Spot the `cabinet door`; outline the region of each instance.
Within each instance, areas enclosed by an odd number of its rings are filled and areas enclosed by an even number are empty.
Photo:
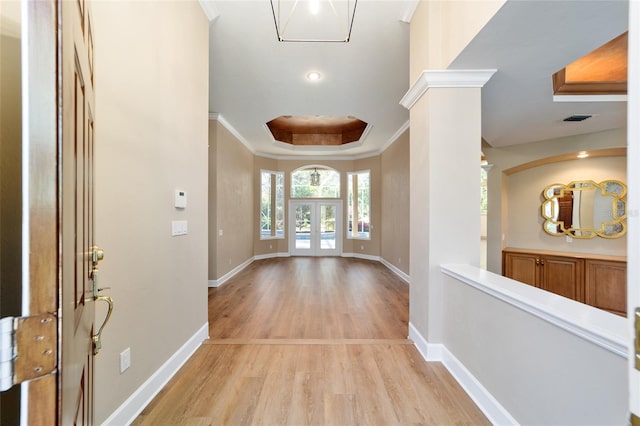
[[[504,268],[504,276],[511,278],[530,285],[537,286],[538,280],[538,263],[539,257],[532,254],[520,253],[504,252],[503,266]]]
[[[542,274],[541,281],[541,288],[554,293],[580,302],[584,302],[584,260],[566,257],[546,256],[541,259],[541,270]]]
[[[586,287],[586,303],[595,307],[609,311],[616,314],[626,316],[627,305],[626,262],[609,261],[601,260],[587,260],[585,281]]]

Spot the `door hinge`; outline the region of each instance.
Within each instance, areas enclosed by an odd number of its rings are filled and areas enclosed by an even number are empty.
[[[6,317],[0,319],[0,391],[4,391],[17,384],[53,373],[57,367],[57,325],[56,316],[52,314],[41,314],[28,317]]]

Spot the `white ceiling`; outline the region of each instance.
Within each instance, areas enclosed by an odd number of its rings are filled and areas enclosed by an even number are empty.
[[[529,1],[511,0],[506,3],[452,64],[450,68],[458,69],[495,68],[499,70],[482,89],[482,137],[492,146],[499,147],[623,127],[626,125],[626,102],[553,102],[552,75],[570,63],[626,31],[628,27],[628,2],[619,0],[609,1],[584,0],[578,1]],[[562,122],[564,118],[576,114],[595,114],[585,122]]]
[[[210,47],[210,110],[255,153],[276,158],[314,156],[337,158],[355,158],[375,154],[387,147],[408,125],[409,113],[398,103],[409,88],[409,25],[401,21],[410,15],[415,2],[410,0],[358,0],[350,43],[282,43],[277,40],[270,2],[266,0],[217,0],[213,3],[217,17],[211,24]],[[552,102],[551,75],[569,63],[625,31],[627,27],[627,2],[620,0],[604,2],[594,0],[570,1],[509,0],[450,67],[459,69],[498,68],[497,72],[483,89],[483,136],[491,146],[504,146],[625,126],[626,102]],[[352,115],[370,124],[361,142],[344,147],[298,147],[294,150],[274,141],[264,124],[279,115]],[[597,115],[581,123],[564,123],[562,119],[575,113],[589,113]],[[317,83],[309,83],[304,76],[311,70],[319,71],[323,78]]]

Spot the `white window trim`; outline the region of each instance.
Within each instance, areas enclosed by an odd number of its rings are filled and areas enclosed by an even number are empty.
[[[351,240],[355,240],[370,241],[371,239],[372,226],[371,223],[371,198],[372,194],[371,187],[371,169],[366,169],[364,170],[347,172],[346,176],[347,176],[346,200],[347,202],[347,214],[345,226],[346,232],[346,238]],[[349,217],[348,213],[349,205],[349,198],[348,200],[350,190],[349,185],[349,176],[360,174],[361,173],[369,173],[369,230],[368,237],[362,237],[358,235],[354,235],[348,231],[348,227]]]
[[[277,229],[276,231],[276,235],[272,235],[264,236],[262,233],[261,223],[262,207],[262,173],[268,173],[274,175],[282,174],[283,180],[286,179],[286,174],[284,171],[277,171],[265,169],[260,169],[260,186],[258,208],[259,223],[258,225],[259,237],[261,241],[276,240],[284,240],[286,237],[286,195],[283,201],[284,215],[285,221],[282,235],[277,235]],[[275,203],[272,207],[272,214],[275,214]],[[283,191],[286,191],[286,180],[283,183],[284,186]],[[272,188],[272,192],[274,192],[276,188]]]

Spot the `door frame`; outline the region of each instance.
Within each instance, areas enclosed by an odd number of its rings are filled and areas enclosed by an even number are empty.
[[[60,324],[58,300],[59,283],[58,274],[59,247],[58,220],[59,216],[58,193],[58,152],[59,146],[57,66],[58,4],[56,0],[22,2],[22,87],[28,89],[22,93],[22,132],[23,192],[22,209],[23,213],[22,286],[22,316],[32,316],[44,313],[56,313]],[[58,417],[57,406],[58,372],[21,384],[20,421],[24,424],[56,424]],[[59,352],[61,337],[58,333],[57,346]]]
[[[288,228],[289,238],[289,254],[292,256],[341,256],[342,252],[342,221],[343,223],[342,210],[343,204],[341,199],[297,199],[289,201],[288,209],[289,213],[289,224]],[[323,250],[320,245],[313,247],[313,236],[316,224],[312,223],[311,236],[310,236],[312,246],[308,249],[296,249],[295,245],[296,237],[296,223],[295,210],[298,205],[312,205],[312,218],[319,217],[319,210],[321,205],[333,205],[336,209],[336,215],[335,232],[336,244],[335,249],[331,250],[327,249]]]
[[[640,3],[636,1],[629,1],[629,37],[628,62],[627,134],[628,149],[627,154],[627,182],[636,182],[640,181],[640,123],[636,120],[640,110],[640,79],[637,75],[640,71],[640,18]],[[635,309],[640,307],[640,265],[637,260],[640,256],[640,188],[636,185],[628,185],[628,215],[627,256],[629,260],[627,272],[627,297],[629,330],[635,330]],[[634,335],[640,331],[636,329],[634,334],[630,332],[628,373],[629,385],[629,405],[631,416],[630,422],[634,425],[640,424],[640,372],[635,367],[635,361]]]

